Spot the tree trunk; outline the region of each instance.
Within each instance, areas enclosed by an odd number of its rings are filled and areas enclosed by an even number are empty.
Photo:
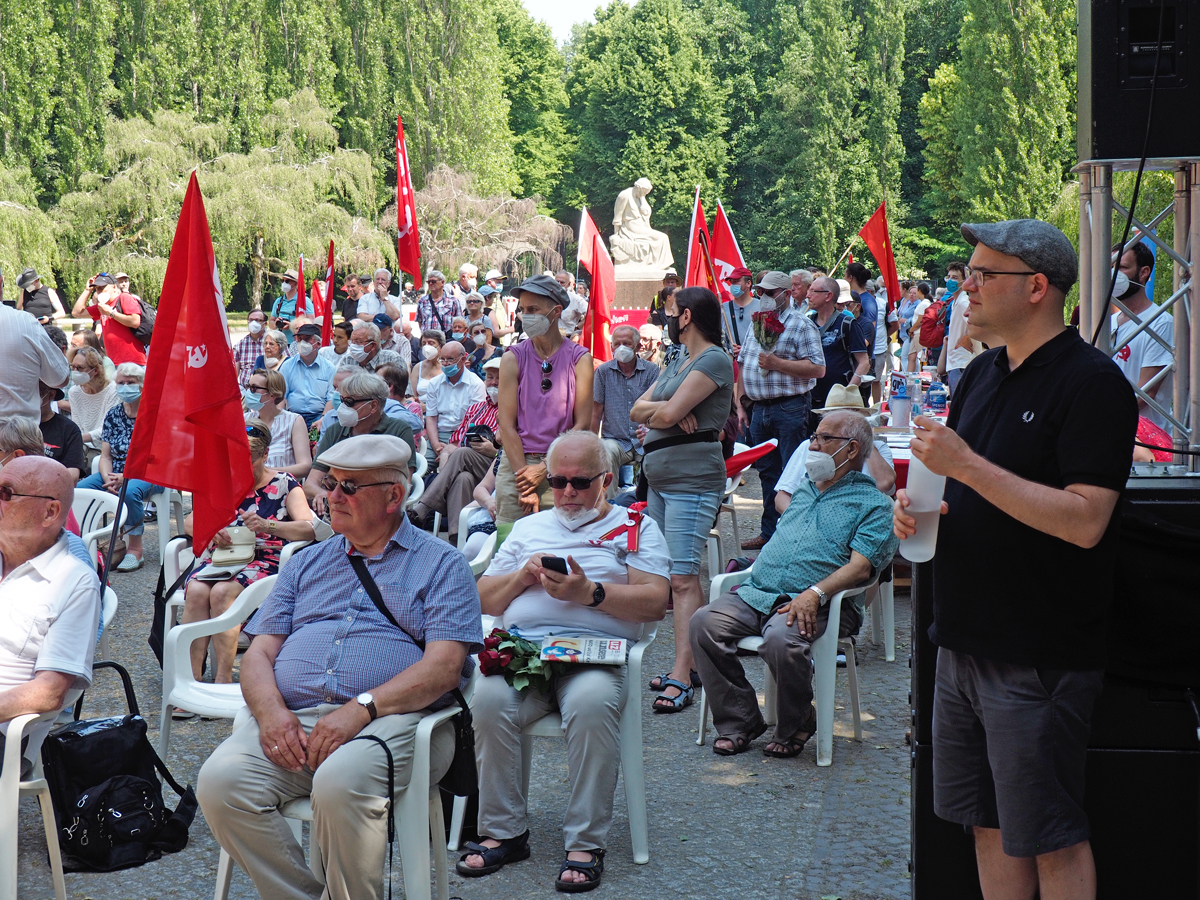
[[[263,285],[265,265],[264,248],[264,236],[260,234],[255,237],[253,251],[251,255],[252,274],[251,293],[251,310],[258,310],[262,308]]]

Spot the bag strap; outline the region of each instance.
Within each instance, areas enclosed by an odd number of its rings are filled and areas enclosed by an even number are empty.
[[[140,716],[140,711],[131,678],[127,670],[121,665],[111,661],[102,661],[93,663],[93,671],[103,668],[110,668],[116,671],[122,681],[130,715]],[[75,705],[73,715],[75,721],[80,721],[85,691],[78,699]]]
[[[392,873],[394,840],[395,836],[394,827],[394,796],[395,792],[394,771],[394,760],[390,749],[385,741],[377,735],[359,735],[352,738],[350,742],[358,740],[372,741],[382,747],[386,756],[388,764],[388,799],[387,822],[387,838],[389,846],[388,863],[388,894],[389,900],[392,898]]]

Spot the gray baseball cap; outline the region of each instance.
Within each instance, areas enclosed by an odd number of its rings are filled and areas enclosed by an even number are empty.
[[[1062,231],[1048,222],[1034,219],[1019,219],[991,223],[961,224],[960,231],[965,240],[973,246],[980,243],[993,250],[1018,258],[1033,270],[1045,275],[1050,284],[1067,293],[1076,282],[1078,275],[1078,257],[1070,241]]]
[[[523,293],[528,292],[543,296],[565,308],[569,305],[570,299],[565,289],[558,283],[556,279],[548,275],[538,274],[527,279],[511,291],[512,296],[519,299]]]

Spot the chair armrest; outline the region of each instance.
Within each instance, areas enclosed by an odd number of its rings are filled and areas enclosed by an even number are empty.
[[[497,533],[494,532],[489,535],[478,556],[470,562],[470,567],[473,575],[477,577],[481,575],[489,566],[496,549],[497,537]]]
[[[710,585],[709,599],[710,603],[724,593],[732,590],[748,581],[753,571],[753,566],[738,572],[721,574],[713,578]]]
[[[5,815],[14,815],[19,797],[22,750],[21,746],[25,731],[28,726],[54,720],[59,714],[59,709],[39,714],[31,713],[17,716],[8,723],[3,759],[3,770],[0,774],[0,808],[5,809]]]
[[[228,609],[220,615],[210,619],[178,625],[168,631],[164,644],[164,659],[169,646],[175,652],[179,652],[181,643],[185,649],[196,639],[220,633],[238,625],[264,602],[278,576],[269,576],[256,582],[241,592]]]
[[[297,552],[313,543],[310,539],[301,541],[293,541],[286,544],[281,550],[280,557],[279,568],[282,569],[283,565]]]

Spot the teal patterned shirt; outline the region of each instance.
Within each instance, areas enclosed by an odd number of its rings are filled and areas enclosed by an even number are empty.
[[[877,573],[894,555],[898,542],[892,531],[892,501],[879,490],[871,478],[852,470],[822,493],[807,476],[794,493],[789,506],[780,519],[776,531],[755,562],[750,580],[737,590],[738,596],[750,606],[767,614],[776,606],[780,593],[795,596],[850,562],[852,550],[867,558]]]

